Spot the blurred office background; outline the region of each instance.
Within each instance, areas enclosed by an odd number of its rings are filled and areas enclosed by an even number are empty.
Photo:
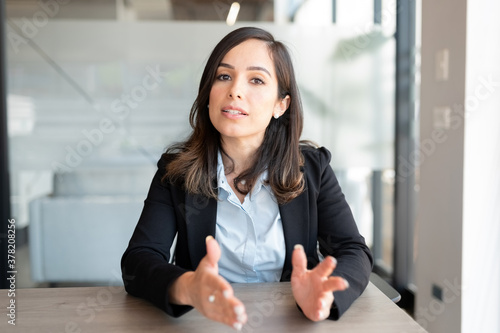
[[[189,133],[188,114],[196,95],[200,76],[210,51],[225,34],[240,26],[255,25],[269,30],[291,50],[304,106],[305,124],[303,139],[311,139],[332,151],[332,163],[359,227],[375,255],[375,271],[403,294],[401,305],[431,332],[460,332],[462,302],[450,299],[465,296],[449,286],[462,285],[462,257],[446,257],[461,263],[449,268],[446,260],[417,261],[417,253],[458,251],[462,244],[464,223],[455,227],[457,217],[447,211],[463,198],[462,187],[467,183],[458,165],[461,182],[445,192],[457,200],[440,206],[438,179],[422,179],[423,175],[436,173],[432,161],[446,145],[462,142],[456,155],[447,156],[446,161],[463,158],[465,136],[462,123],[459,132],[453,128],[454,98],[464,106],[466,91],[456,98],[456,91],[449,91],[450,100],[420,101],[420,94],[433,97],[456,75],[453,68],[468,69],[465,56],[457,57],[453,43],[441,42],[453,34],[436,37],[436,43],[425,41],[434,35],[421,21],[447,6],[424,4],[418,1],[374,0],[248,0],[237,2],[226,0],[41,0],[6,0],[5,5],[6,90],[10,184],[10,216],[16,220],[19,275],[18,288],[56,286],[121,284],[119,261],[137,221],[159,157],[168,145],[184,138]],[[427,54],[429,65],[420,67],[421,45],[431,45]],[[498,75],[485,89],[498,99]],[[447,24],[461,31],[465,29],[458,15]],[[419,211],[423,207],[445,210],[442,215]],[[429,85],[420,90],[421,74],[430,77]],[[488,80],[488,72],[480,72],[473,80]],[[439,174],[453,184],[454,172]],[[458,6],[463,17],[475,17],[463,7]],[[496,287],[496,302],[490,306],[498,306],[500,289]],[[491,231],[499,244],[498,228]],[[435,219],[449,222],[427,224]],[[454,42],[458,45],[465,41],[463,37]],[[462,76],[461,87],[468,86]],[[450,318],[458,323],[448,326]],[[498,156],[498,134],[495,149]]]
[[[304,137],[329,148],[333,154],[332,165],[339,177],[360,228],[371,246],[379,248],[379,262],[390,274],[392,263],[392,225],[394,184],[395,46],[396,7],[394,1],[380,2],[378,10],[384,13],[385,22],[374,22],[374,1],[337,1],[334,13],[331,1],[242,1],[236,25],[230,27],[226,21],[232,2],[196,1],[114,1],[59,1],[7,1],[7,23],[8,113],[12,216],[16,217],[18,230],[28,226],[32,282],[119,282],[119,258],[136,223],[159,157],[168,145],[185,137],[189,133],[188,114],[196,95],[200,76],[210,51],[225,34],[239,26],[256,25],[269,30],[289,47],[294,59],[305,111]],[[380,220],[378,227],[382,233],[374,243],[374,210]],[[373,202],[374,190],[378,200]]]

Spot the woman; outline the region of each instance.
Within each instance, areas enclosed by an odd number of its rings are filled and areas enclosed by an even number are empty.
[[[191,110],[190,121],[193,131],[187,141],[172,146],[162,155],[139,221],[122,260],[124,285],[129,293],[149,300],[172,316],[180,316],[194,307],[206,317],[240,329],[247,319],[244,305],[233,294],[231,282],[291,281],[292,291],[297,304],[306,317],[314,321],[339,318],[366,287],[372,266],[371,254],[357,228],[329,162],[331,154],[324,148],[317,148],[299,141],[302,129],[302,108],[290,57],[285,47],[266,31],[256,28],[241,28],[230,33],[219,42],[209,58],[201,79],[198,96]],[[169,256],[176,235],[175,260]]]

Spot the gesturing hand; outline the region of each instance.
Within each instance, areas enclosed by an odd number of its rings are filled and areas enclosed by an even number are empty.
[[[178,278],[171,287],[169,291],[171,301],[180,304],[191,305],[201,313],[208,318],[228,325],[240,331],[247,318],[245,308],[242,302],[235,297],[231,285],[223,278],[218,273],[218,263],[221,253],[220,248],[216,240],[210,235],[206,240],[207,254],[200,262],[197,268],[194,272],[189,272],[185,273]]]
[[[330,309],[334,300],[333,292],[343,290],[349,287],[346,280],[340,277],[336,277],[330,276],[336,266],[336,261],[333,257],[329,256],[319,264],[312,270],[307,270],[307,259],[302,245],[296,245],[292,255],[292,261],[293,269],[291,279],[292,292],[296,302],[302,310],[306,317],[314,321],[318,321],[326,319],[330,313]]]

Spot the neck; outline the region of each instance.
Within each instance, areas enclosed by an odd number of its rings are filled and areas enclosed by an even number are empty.
[[[238,175],[245,170],[251,167],[254,162],[255,155],[261,143],[252,142],[237,140],[233,140],[223,139],[221,143],[224,150],[227,155],[231,157],[233,164],[233,169],[232,174]],[[222,158],[225,166],[231,165],[230,159],[224,154],[222,154]]]

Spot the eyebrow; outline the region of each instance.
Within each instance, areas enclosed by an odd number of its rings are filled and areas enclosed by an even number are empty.
[[[265,68],[260,66],[250,66],[246,69],[250,71],[253,70],[262,71],[268,74],[270,78],[272,76],[269,71]],[[219,67],[223,67],[231,69],[235,69],[235,67],[229,64],[225,63],[221,63],[220,62]]]

